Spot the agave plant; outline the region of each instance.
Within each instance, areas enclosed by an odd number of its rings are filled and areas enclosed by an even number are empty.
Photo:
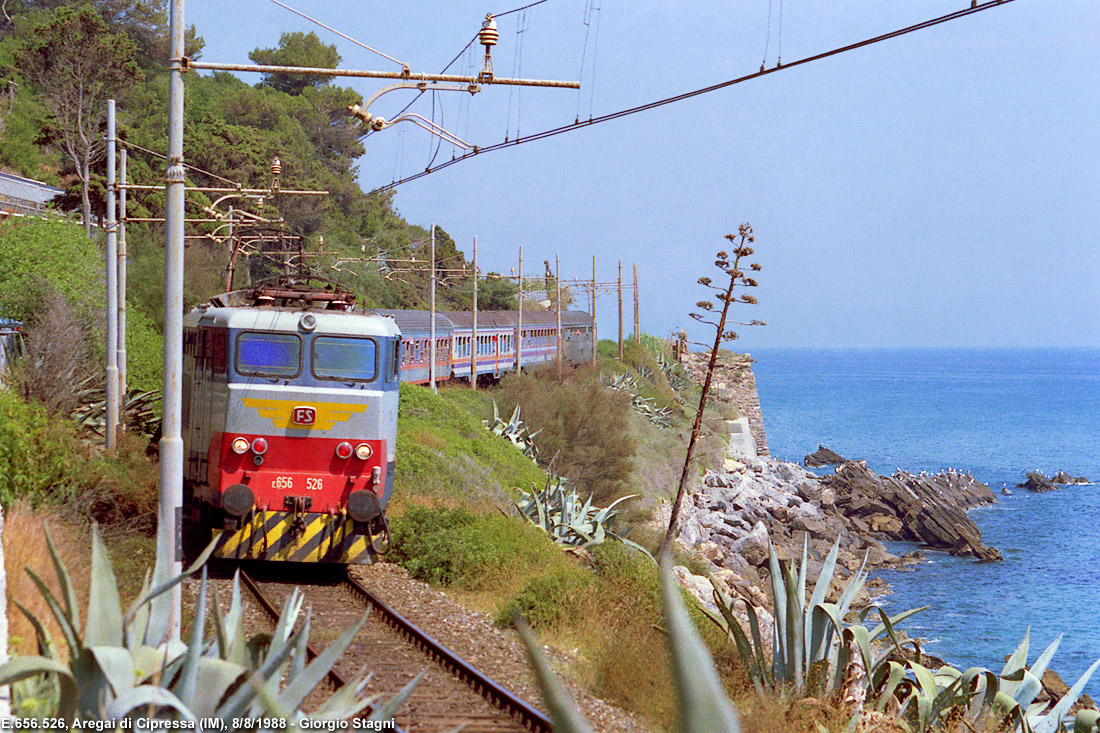
[[[946,665],[934,671],[910,660],[903,665],[894,661],[871,682],[877,709],[884,710],[892,703],[913,730],[920,733],[942,727],[949,722],[963,720],[973,729],[1018,727],[1025,733],[1051,733],[1064,729],[1063,720],[1079,697],[1092,674],[1100,664],[1098,659],[1056,703],[1034,700],[1042,688],[1041,679],[1063,637],[1056,638],[1029,668],[1027,664],[1030,629],[1007,662],[999,675],[982,668],[971,668],[963,672]],[[1081,710],[1074,718],[1074,733],[1086,733],[1096,729],[1100,714],[1094,710]]]
[[[494,414],[492,422],[488,421],[482,421],[486,428],[495,434],[506,438],[518,449],[534,461],[537,459],[538,450],[533,440],[541,431],[530,432],[528,428],[520,419],[520,406],[516,405],[509,421],[504,421],[500,416],[497,405],[494,399],[493,404]]]
[[[751,604],[744,604],[749,626],[747,634],[735,614],[735,604],[712,577],[717,612],[704,608],[705,613],[733,639],[754,687],[762,695],[788,690],[798,695],[838,695],[844,682],[844,674],[853,660],[872,678],[886,663],[892,651],[901,649],[893,625],[928,607],[912,609],[890,617],[878,607],[869,607],[858,614],[856,624],[845,623],[851,604],[867,579],[867,572],[863,566],[851,576],[836,602],[827,602],[826,598],[835,570],[839,547],[839,537],[827,556],[807,603],[807,548],[804,542],[801,563],[792,568],[779,560],[769,540],[770,589],[773,601],[774,620],[769,649],[765,645],[759,619]],[[876,611],[881,622],[868,630],[866,620]],[[885,652],[875,653],[885,636],[892,643]]]
[[[614,521],[617,515],[613,507],[637,495],[630,495],[619,498],[606,508],[594,507],[590,497],[582,503],[575,488],[570,487],[567,480],[557,476],[550,476],[542,491],[521,492],[521,500],[514,503],[521,514],[546,532],[558,543],[575,546],[586,547],[602,543],[609,538],[617,540],[649,555],[648,551],[614,530]]]
[[[644,397],[638,394],[639,387],[637,377],[629,373],[619,373],[604,378],[610,388],[617,391],[626,392],[630,396],[632,408],[652,423],[662,427],[672,427],[672,412],[666,407],[659,407],[653,399]]]
[[[681,592],[670,571],[670,564],[666,555],[661,562],[661,592],[667,630],[671,664],[678,705],[678,722],[674,729],[686,733],[739,733],[740,727],[736,710],[726,694],[712,658],[694,626],[681,597]],[[564,689],[551,670],[535,637],[523,619],[517,616],[515,621],[526,648],[556,733],[590,733],[593,729],[576,709]]]
[[[93,525],[89,597],[83,629],[71,577],[47,532],[47,542],[61,592],[59,599],[34,572],[28,570],[61,630],[68,653],[66,662],[54,653],[54,644],[43,622],[20,603],[15,603],[37,631],[40,655],[17,657],[0,667],[0,685],[28,681],[39,687],[38,702],[56,700],[51,709],[38,709],[33,713],[72,722],[155,717],[183,722],[186,727],[196,727],[200,718],[222,720],[222,729],[229,729],[235,718],[266,718],[294,723],[304,717],[299,708],[349,644],[366,618],[347,630],[321,654],[307,664],[306,653],[310,624],[309,611],[296,632],[304,598],[297,589],[289,596],[273,635],[248,638],[244,632],[238,577],[234,581],[229,611],[223,615],[214,592],[214,637],[205,639],[208,587],[204,568],[188,644],[169,638],[169,605],[165,593],[201,567],[213,548],[212,544],[185,573],[153,587],[148,576],[137,599],[125,612],[120,604],[116,578],[97,526]],[[362,696],[368,679],[361,675],[328,698],[309,717],[343,721],[362,712],[374,699]],[[371,719],[381,721],[390,718],[415,685],[419,677],[391,700],[372,712]],[[163,553],[158,551],[158,568],[164,568]]]

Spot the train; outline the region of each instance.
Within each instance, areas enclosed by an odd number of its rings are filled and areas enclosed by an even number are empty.
[[[556,312],[524,311],[521,324],[516,311],[480,311],[475,341],[472,312],[437,312],[435,322],[436,354],[434,374],[430,371],[431,319],[428,311],[358,309],[353,294],[333,285],[325,287],[284,279],[219,295],[185,315],[183,351],[184,533],[199,546],[215,540],[214,556],[227,559],[346,564],[368,563],[389,549],[390,539],[385,510],[393,491],[400,384],[495,378],[518,367],[525,368],[557,360],[559,338],[563,362],[575,366],[592,361],[595,325],[591,316],[581,311],[562,311],[560,335]]]

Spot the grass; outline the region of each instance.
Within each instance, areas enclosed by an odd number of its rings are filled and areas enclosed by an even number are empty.
[[[67,567],[78,568],[86,565],[88,557],[88,536],[85,530],[60,518],[47,507],[32,507],[28,502],[18,502],[5,507],[3,535],[4,568],[7,581],[8,613],[10,652],[17,655],[38,654],[35,629],[11,600],[18,600],[43,622],[52,637],[56,653],[63,656],[68,653],[61,633],[48,606],[24,568],[30,568],[40,577],[58,598],[62,597],[46,542],[44,528],[48,527],[55,546]],[[76,572],[72,578],[80,604],[86,603],[88,590],[87,574]]]
[[[510,444],[486,430],[480,420],[492,418],[492,396],[483,390],[478,392],[457,386],[441,388],[438,395],[421,386],[401,385],[393,514],[399,514],[408,504],[428,500],[440,500],[457,505],[470,502],[510,507],[509,488],[543,484],[546,474]]]

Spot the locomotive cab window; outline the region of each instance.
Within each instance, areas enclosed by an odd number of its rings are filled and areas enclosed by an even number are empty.
[[[253,332],[245,332],[238,335],[235,362],[236,370],[240,375],[285,378],[297,377],[301,371],[301,340],[296,334]]]
[[[377,344],[373,339],[367,338],[327,336],[317,336],[312,341],[312,371],[315,378],[341,381],[364,382],[373,381],[377,375]]]

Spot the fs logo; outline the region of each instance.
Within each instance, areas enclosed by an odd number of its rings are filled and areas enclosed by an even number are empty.
[[[292,423],[296,425],[309,426],[313,425],[316,420],[316,412],[315,408],[306,406],[293,407],[292,414]]]

